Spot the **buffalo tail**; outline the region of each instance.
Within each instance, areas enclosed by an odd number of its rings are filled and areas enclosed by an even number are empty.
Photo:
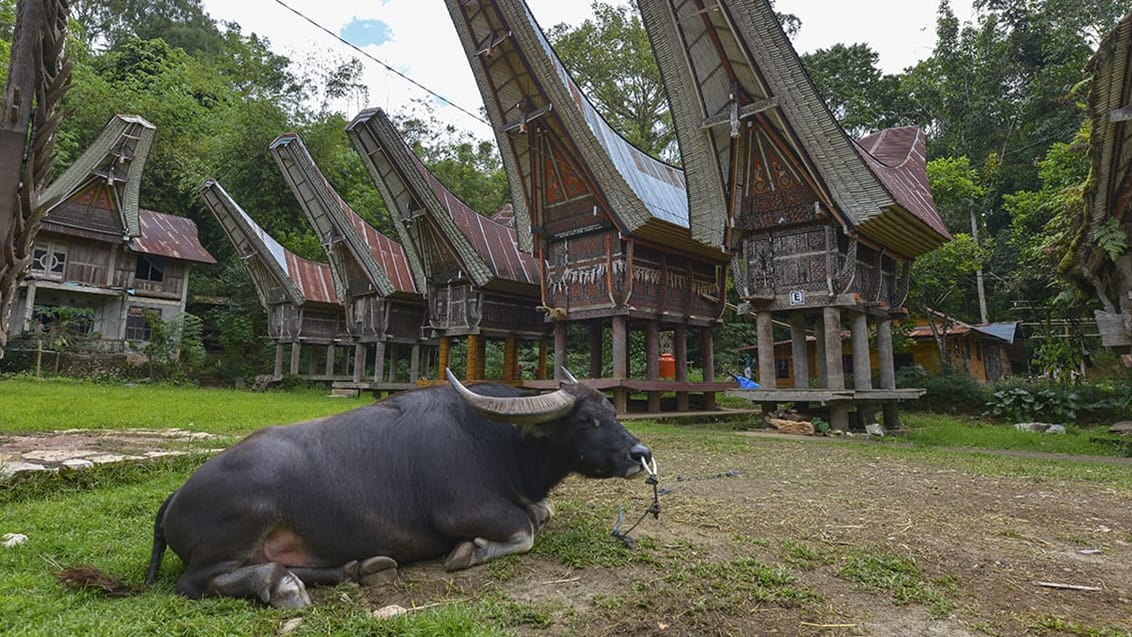
[[[163,503],[160,507],[155,517],[153,536],[153,543],[149,565],[145,581],[145,585],[150,585],[155,581],[167,544],[165,538],[163,526],[163,520],[165,512],[168,506],[177,492],[173,493]]]

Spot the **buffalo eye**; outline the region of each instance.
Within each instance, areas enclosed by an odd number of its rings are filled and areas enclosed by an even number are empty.
[[[594,418],[592,421],[594,427],[600,427],[601,423],[600,419]]]

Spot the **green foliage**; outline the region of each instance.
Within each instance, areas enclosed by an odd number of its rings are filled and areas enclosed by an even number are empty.
[[[988,404],[987,415],[998,420],[1012,422],[1024,422],[1039,421],[1065,424],[1075,422],[1083,402],[1075,391],[1062,391],[1049,387],[1033,390],[1021,387],[1015,387],[994,392]]]
[[[1111,217],[1103,222],[1098,228],[1096,232],[1096,244],[1114,261],[1128,250],[1128,235],[1121,226],[1117,218]]]
[[[146,313],[146,321],[151,333],[150,338],[143,350],[149,357],[149,364],[152,378],[160,377],[182,380],[200,368],[206,358],[202,337],[202,322],[200,318],[187,312],[181,313],[168,320],[163,320],[157,312]]]
[[[1132,455],[1120,436],[1095,431],[1080,427],[1068,426],[1065,434],[1050,435],[1018,430],[1011,425],[995,424],[980,417],[961,420],[951,416],[922,412],[911,412],[901,415],[906,427],[898,439],[926,448],[956,448],[1066,454],[1085,456],[1122,457]]]
[[[843,127],[853,136],[858,138],[882,129],[912,123],[906,116],[907,105],[901,104],[903,97],[898,76],[882,74],[876,66],[880,57],[868,44],[859,43],[851,45],[838,44],[803,55],[802,60],[818,91]]]
[[[939,374],[926,374],[922,369],[910,368],[902,371],[898,378],[898,387],[922,387],[927,391],[916,403],[917,408],[953,413],[977,413],[982,410],[990,394],[988,388],[964,371],[945,371]]]
[[[56,351],[76,351],[93,338],[90,329],[96,315],[93,309],[67,306],[36,306],[34,310],[37,330],[41,335],[43,345],[48,349]]]

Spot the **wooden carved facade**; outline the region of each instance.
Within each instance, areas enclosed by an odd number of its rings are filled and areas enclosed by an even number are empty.
[[[508,223],[502,223],[477,213],[446,188],[411,151],[384,112],[377,108],[360,112],[347,127],[347,135],[363,159],[392,214],[417,284],[428,292],[428,325],[441,340],[441,372],[446,368],[449,338],[466,336],[468,340],[467,379],[484,378],[484,339],[504,340],[503,380],[516,380],[518,340],[543,341],[548,332],[539,308],[538,264],[530,255],[519,250],[515,229]]]
[[[541,299],[555,328],[555,368],[564,362],[568,321],[589,325],[596,358],[591,359],[590,377],[607,376],[600,356],[602,333],[608,326],[613,343],[612,380],[628,382],[628,329],[640,329],[646,333],[647,381],[657,381],[657,333],[671,329],[678,363],[677,381],[686,381],[685,350],[686,328],[699,327],[710,351],[710,327],[718,324],[724,305],[728,257],[721,244],[695,240],[689,229],[688,195],[682,171],[648,156],[614,132],[571,79],[523,2],[446,0],[447,5],[476,78],[508,172],[519,233],[541,265]],[[704,360],[705,380],[712,381],[712,361]],[[617,391],[618,408],[626,408],[624,392]],[[650,409],[658,408],[657,396],[650,395]]]
[[[333,278],[327,265],[307,260],[286,249],[253,220],[216,180],[208,179],[200,186],[199,193],[207,208],[213,213],[249,274],[261,305],[266,310],[268,336],[276,345],[274,376],[281,377],[284,372],[284,349],[290,345],[289,373],[293,375],[333,380],[347,374],[339,373],[333,354],[335,346],[349,344],[350,336],[346,328],[345,313],[336,293]],[[323,365],[316,353],[325,349],[328,365]],[[304,368],[301,363],[304,346],[307,351],[308,365]]]
[[[637,1],[655,51],[669,97],[687,179],[697,187],[690,197],[690,209],[725,210],[724,224],[705,224],[697,230],[702,240],[723,242],[733,251],[732,273],[742,312],[755,313],[758,329],[759,379],[764,389],[775,389],[773,317],[778,313],[787,314],[801,372],[795,376],[794,388],[804,390],[816,382],[826,395],[844,391],[847,372],[853,374],[853,390],[872,391],[867,321],[876,320],[882,389],[896,397],[891,348],[891,318],[903,315],[912,260],[950,238],[935,209],[927,183],[923,133],[915,128],[889,129],[856,141],[850,139],[821,99],[766,0],[718,0],[708,11],[699,0]],[[842,311],[849,311],[854,365],[850,372],[841,365]],[[816,330],[820,353],[818,370],[806,370],[806,331]],[[832,413],[836,425],[844,425],[846,403],[839,400]]]
[[[150,317],[169,321],[185,310],[190,264],[216,262],[199,242],[196,226],[191,220],[138,207],[140,182],[156,128],[139,116],[115,115],[83,154],[45,189],[39,200],[48,206],[32,249],[32,261],[13,308],[13,334],[33,328],[38,319],[36,307],[68,306],[90,310],[94,318],[81,328],[95,337],[92,346],[113,352],[137,349],[151,338]]]
[[[1067,274],[1080,286],[1099,300],[1103,307],[1094,313],[1103,344],[1121,354],[1127,366],[1132,366],[1132,250],[1126,249],[1117,254],[1110,254],[1098,239],[1102,233],[1114,237],[1124,236],[1127,245],[1132,245],[1132,13],[1128,13],[1103,40],[1088,67],[1094,76],[1087,110],[1092,123],[1090,144],[1092,165],[1086,193],[1086,209],[1075,244],[1076,251],[1071,270]]]
[[[361,383],[369,368],[374,384],[393,385],[398,383],[398,362],[404,350],[408,355],[409,367],[407,380],[414,384],[423,372],[434,343],[423,330],[427,314],[424,296],[414,280],[403,246],[377,231],[348,206],[328,182],[297,135],[289,133],[278,136],[269,148],[321,243],[327,256],[338,297],[345,307],[347,329],[355,345],[354,383]]]

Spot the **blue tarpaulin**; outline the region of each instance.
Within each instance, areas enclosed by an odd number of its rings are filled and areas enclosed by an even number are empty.
[[[759,389],[760,385],[756,382],[747,377],[734,374],[730,374],[739,384],[741,389]]]

